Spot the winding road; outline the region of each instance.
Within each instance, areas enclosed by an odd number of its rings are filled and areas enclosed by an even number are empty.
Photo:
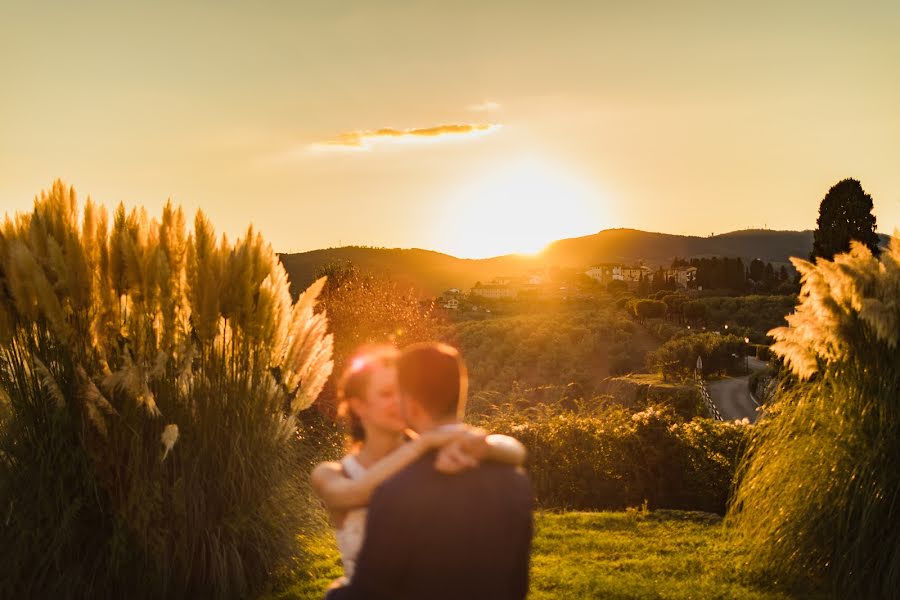
[[[756,421],[758,405],[751,395],[749,387],[749,375],[738,377],[713,381],[708,381],[706,385],[712,400],[716,405],[724,421],[747,418],[751,423]],[[751,357],[749,361],[749,367],[753,372],[765,369],[766,363]]]

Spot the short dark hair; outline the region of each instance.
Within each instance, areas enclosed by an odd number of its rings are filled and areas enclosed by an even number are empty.
[[[402,392],[414,398],[432,418],[462,417],[465,409],[468,379],[466,368],[458,351],[449,345],[429,342],[410,345],[402,351],[397,361],[399,387]]]

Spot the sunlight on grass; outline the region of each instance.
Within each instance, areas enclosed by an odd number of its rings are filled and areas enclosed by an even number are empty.
[[[545,600],[563,598],[646,599],[692,599],[783,600],[822,597],[809,594],[792,594],[755,581],[751,575],[739,575],[734,566],[738,562],[719,517],[710,514],[672,511],[591,512],[541,513],[536,516],[536,533],[532,559],[530,600]],[[341,574],[338,552],[330,535],[304,540],[310,557],[286,587],[266,600],[304,600],[320,599],[329,582]]]

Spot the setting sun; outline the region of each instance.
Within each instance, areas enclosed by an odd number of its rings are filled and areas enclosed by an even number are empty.
[[[514,253],[529,254],[538,253],[549,243],[557,239],[593,233],[608,225],[604,199],[599,193],[570,170],[542,159],[530,158],[495,166],[480,173],[447,194],[442,205],[435,237],[439,239],[438,247],[457,256],[472,258]]]

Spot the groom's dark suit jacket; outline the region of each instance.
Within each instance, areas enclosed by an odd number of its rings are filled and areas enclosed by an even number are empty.
[[[350,586],[331,591],[327,600],[368,599],[494,600],[523,599],[527,594],[530,546],[532,534],[532,492],[529,479],[521,469],[491,463],[454,475],[441,474],[433,468],[435,454],[431,452],[383,484],[374,494],[369,508],[365,538]]]

